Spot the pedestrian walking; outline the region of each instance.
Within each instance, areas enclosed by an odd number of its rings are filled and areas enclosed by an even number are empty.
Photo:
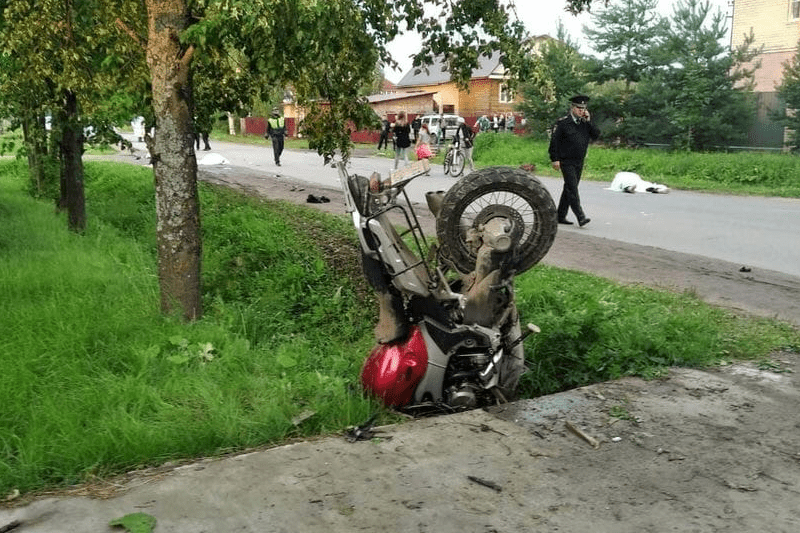
[[[564,184],[557,210],[559,224],[573,224],[566,218],[570,207],[577,218],[579,226],[583,227],[591,221],[582,210],[578,189],[584,162],[589,143],[599,137],[601,130],[592,122],[588,107],[589,96],[577,95],[570,99],[571,104],[569,114],[559,119],[553,128],[549,146],[549,155],[553,168],[562,172]]]
[[[409,165],[408,150],[411,144],[410,138],[411,132],[411,127],[407,121],[405,112],[401,111],[398,114],[392,131],[395,139],[395,152],[394,169],[397,170],[400,159],[403,158],[405,162],[405,165]]]
[[[388,119],[386,114],[383,114],[382,123],[382,127],[378,145],[377,149],[380,150],[383,145],[383,148],[388,148],[388,140],[391,128],[391,124]]]
[[[422,124],[415,146],[415,150],[418,160],[426,159],[430,159],[433,155],[431,147],[431,137],[428,125],[426,124]]]
[[[281,166],[280,158],[284,148],[285,126],[285,120],[277,108],[274,108],[267,122],[267,131],[264,138],[271,138],[275,163],[277,166]]]
[[[411,127],[414,133],[414,143],[416,144],[418,141],[420,131],[422,122],[421,121],[421,113],[418,113],[412,121],[411,123]]]

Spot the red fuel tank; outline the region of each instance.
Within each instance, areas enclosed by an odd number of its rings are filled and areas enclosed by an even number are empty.
[[[411,402],[415,389],[425,374],[428,363],[428,356],[423,334],[417,325],[410,327],[410,334],[406,339],[392,343],[376,346],[365,361],[361,375],[362,385],[366,391],[382,400],[384,404],[390,407],[403,407]]]

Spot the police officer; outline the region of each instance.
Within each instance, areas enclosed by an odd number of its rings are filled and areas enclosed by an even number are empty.
[[[270,137],[272,142],[275,164],[281,167],[280,158],[284,148],[285,124],[284,117],[280,116],[279,110],[274,108],[267,122],[267,131],[264,138]]]
[[[581,227],[589,223],[590,219],[586,217],[581,206],[578,187],[589,142],[597,139],[600,134],[599,128],[592,122],[587,106],[590,97],[583,95],[577,95],[570,99],[570,113],[556,122],[552,132],[549,148],[549,155],[553,168],[561,171],[564,182],[564,186],[557,209],[558,223],[572,225],[566,218],[571,207]]]

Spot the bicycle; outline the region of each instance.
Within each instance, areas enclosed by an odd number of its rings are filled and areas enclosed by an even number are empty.
[[[448,148],[445,154],[443,165],[445,174],[449,174],[453,177],[459,177],[463,172],[465,164],[465,158],[464,154],[457,143],[453,143]]]

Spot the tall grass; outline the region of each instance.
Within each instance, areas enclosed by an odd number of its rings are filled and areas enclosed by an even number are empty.
[[[31,199],[24,193],[24,164],[5,160],[0,164],[0,473],[0,497],[15,488],[23,492],[64,485],[137,467],[284,441],[288,438],[332,432],[364,420],[379,407],[362,396],[358,386],[359,367],[372,345],[375,305],[358,263],[355,235],[346,219],[298,206],[259,200],[202,185],[205,318],[190,325],[160,314],[155,253],[152,170],[123,164],[88,163],[86,169],[88,227],[84,237],[69,233],[62,215],[54,216],[52,205]],[[530,368],[522,389],[530,396],[627,374],[653,376],[669,364],[700,366],[724,357],[764,357],[778,347],[800,347],[797,332],[782,324],[733,317],[687,296],[618,286],[590,276],[540,267],[518,278],[518,296],[524,320],[538,323],[544,332],[526,342]],[[298,425],[292,420],[305,411],[315,415]]]
[[[523,394],[535,396],[586,384],[631,375],[654,377],[670,366],[700,367],[734,359],[759,357],[779,349],[800,351],[800,334],[790,326],[767,320],[747,318],[705,304],[693,295],[660,291],[638,286],[623,286],[589,275],[540,265],[516,279],[518,305],[524,320],[536,323],[543,331],[527,343],[526,357],[531,371],[523,377]]]
[[[32,201],[21,192],[22,183],[5,175],[0,182],[0,292],[0,368],[0,494],[78,482],[86,478],[164,461],[277,442],[288,437],[329,432],[363,420],[376,408],[357,391],[358,370],[370,347],[374,307],[355,298],[354,281],[328,268],[318,246],[287,223],[286,212],[252,205],[234,206],[232,197],[203,190],[206,255],[207,318],[191,325],[160,316],[155,262],[150,235],[154,230],[152,211],[152,176],[149,170],[126,165],[87,165],[87,209],[91,223],[84,238],[68,233],[63,218],[53,216],[52,206]],[[308,408],[316,415],[297,428],[291,419]],[[239,293],[229,291],[236,277],[251,277]],[[242,249],[232,252],[220,244],[226,241],[242,243]],[[141,198],[141,208],[131,209],[131,198]],[[128,235],[136,227],[146,230],[143,235]],[[118,180],[118,187],[108,187],[108,180]]]

